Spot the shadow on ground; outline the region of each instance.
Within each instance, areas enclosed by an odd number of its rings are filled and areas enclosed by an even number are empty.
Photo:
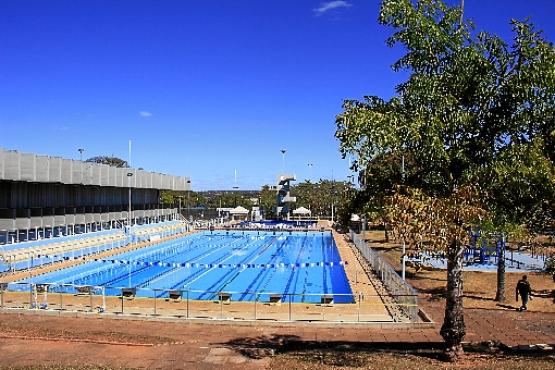
[[[326,354],[329,361],[328,365],[359,366],[351,361],[358,361],[358,355],[368,353],[388,352],[408,353],[434,359],[440,359],[444,348],[444,342],[422,342],[418,343],[400,342],[363,342],[341,341],[311,341],[303,340],[297,335],[270,335],[268,336],[246,337],[237,338],[224,343],[218,344],[236,351],[249,358],[261,358],[286,353],[301,353],[305,356],[315,356],[320,357]]]
[[[401,356],[410,355],[440,361],[445,361],[444,352],[445,344],[441,342],[368,342],[340,341],[311,341],[303,340],[297,335],[267,335],[254,337],[241,337],[222,343],[211,343],[215,345],[222,346],[233,350],[248,358],[259,359],[281,354],[286,355],[292,355],[309,363],[316,363],[326,365],[330,367],[365,367],[368,362],[368,357],[378,354],[392,354]],[[471,353],[496,356],[541,357],[553,355],[553,351],[542,353],[516,350],[494,341],[470,343],[464,344],[465,353]]]

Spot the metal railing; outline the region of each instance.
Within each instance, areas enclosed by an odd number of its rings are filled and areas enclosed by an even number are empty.
[[[313,322],[395,322],[389,311],[394,310],[411,309],[415,307],[403,307],[414,303],[397,303],[404,301],[400,298],[386,304],[379,295],[348,294],[286,294],[266,292],[225,292],[190,290],[175,290],[62,284],[0,283],[0,308],[4,310],[22,309],[67,312],[77,312],[113,315],[220,320],[259,320],[283,322],[302,321]]]
[[[391,265],[374,250],[368,246],[366,242],[360,234],[357,234],[350,230],[349,236],[360,253],[366,260],[370,266],[381,280],[389,294],[397,304],[396,307],[400,308],[403,313],[408,316],[411,321],[417,320],[419,312],[418,305],[418,296],[416,291],[405,281],[399,275]]]

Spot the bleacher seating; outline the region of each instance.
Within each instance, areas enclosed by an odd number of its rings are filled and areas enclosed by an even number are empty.
[[[124,229],[116,229],[57,237],[0,246],[0,272],[15,271],[31,268],[65,260],[75,259],[112,249],[119,248],[129,244],[145,241],[155,241],[165,237],[188,231],[190,227],[185,221],[165,221],[156,223],[137,225]]]
[[[127,238],[122,229],[113,229],[101,231],[56,237],[0,246],[0,272],[10,271],[15,271],[38,266],[63,260],[72,259],[104,251],[108,249],[117,248],[127,244]]]
[[[151,241],[179,233],[185,232],[189,230],[189,226],[186,222],[178,220],[170,221],[132,226],[129,230],[129,234],[132,242]]]

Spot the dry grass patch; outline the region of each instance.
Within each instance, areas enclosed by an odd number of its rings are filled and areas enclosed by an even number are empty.
[[[501,303],[494,300],[496,294],[497,276],[496,272],[479,272],[463,271],[465,297],[464,306],[470,308],[501,309],[516,309],[520,306],[515,300],[515,291],[517,282],[523,274],[527,275],[533,290],[533,299],[529,304],[529,311],[546,312],[555,312],[555,284],[551,275],[546,273],[525,272],[519,273],[506,273],[506,301]],[[446,270],[428,271],[417,271],[409,267],[406,274],[408,282],[420,292],[440,297],[444,296],[446,284]],[[385,243],[384,231],[368,231],[364,233],[365,239],[388,260],[397,271],[401,271],[401,264],[402,246],[395,243]]]
[[[360,352],[342,352],[338,351],[316,352],[298,352],[281,354],[273,358],[270,368],[274,370],[307,369],[384,369],[415,370],[460,369],[472,369],[476,370],[489,369],[501,370],[510,369],[518,370],[541,369],[555,369],[555,359],[551,357],[534,358],[530,357],[507,357],[500,355],[486,355],[468,354],[456,363],[447,363],[438,359],[432,354],[415,355],[411,354],[376,353]]]

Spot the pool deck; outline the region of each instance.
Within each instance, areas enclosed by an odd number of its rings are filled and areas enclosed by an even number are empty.
[[[376,290],[375,284],[380,284],[365,273],[350,245],[342,234],[331,231],[342,260],[347,262],[345,271],[355,299],[355,303],[322,304],[290,303],[286,297],[282,302],[274,303],[265,302],[233,301],[226,302],[206,300],[192,300],[184,296],[179,299],[145,298],[139,297],[122,299],[119,297],[83,294],[38,293],[34,298],[29,292],[4,292],[2,298],[3,308],[14,309],[27,309],[34,305],[47,304],[49,312],[67,313],[72,312],[87,314],[98,311],[98,307],[104,306],[105,310],[102,316],[129,316],[156,319],[160,318],[177,319],[191,318],[207,320],[227,320],[269,322],[301,321],[306,322],[346,322],[389,323],[393,320],[382,298]],[[158,242],[143,242],[75,260],[66,261],[28,271],[2,276],[0,282],[12,282],[48,272],[81,264],[96,258],[105,258],[111,255],[142,248]],[[179,234],[161,239],[165,241],[181,237],[188,234]]]

